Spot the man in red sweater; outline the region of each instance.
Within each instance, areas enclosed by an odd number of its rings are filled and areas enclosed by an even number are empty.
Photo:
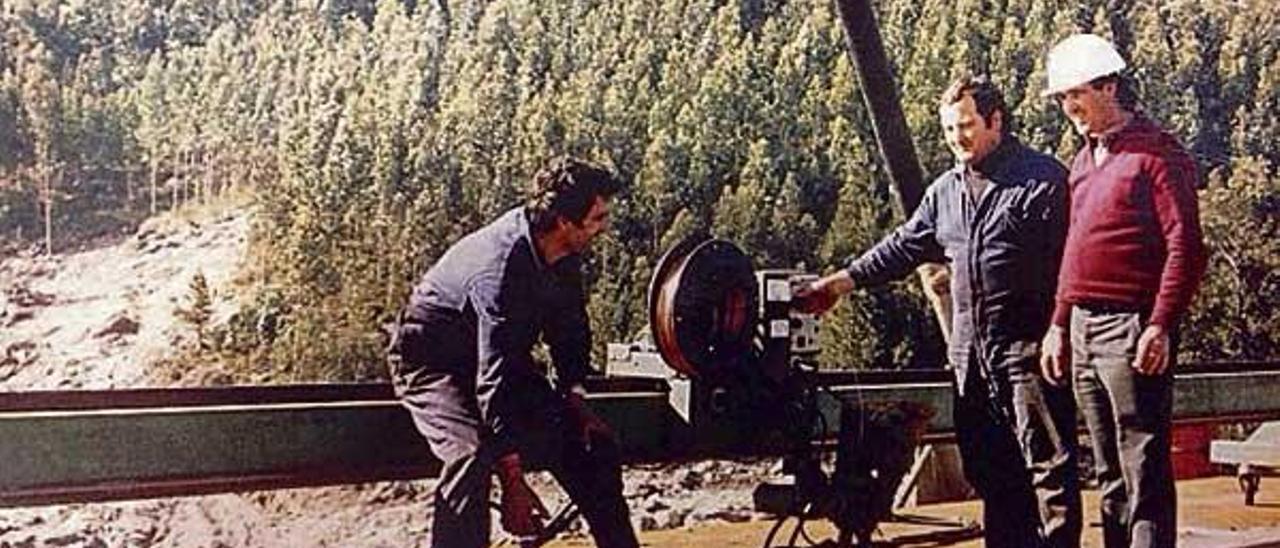
[[[1053,321],[1042,343],[1041,368],[1049,382],[1074,382],[1075,394],[1093,441],[1096,471],[1102,492],[1101,508],[1105,547],[1174,547],[1176,533],[1176,498],[1170,455],[1172,408],[1172,370],[1177,338],[1177,325],[1191,303],[1205,269],[1206,259],[1199,221],[1196,188],[1197,170],[1193,159],[1177,140],[1140,113],[1132,86],[1121,74],[1126,64],[1114,47],[1099,36],[1081,34],[1064,39],[1048,54],[1048,95],[1054,97],[1086,144],[1075,157],[1069,178],[1070,196],[1069,228],[1060,272]]]

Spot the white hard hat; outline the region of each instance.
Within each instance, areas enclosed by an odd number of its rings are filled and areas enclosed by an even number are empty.
[[[1120,72],[1127,67],[1126,63],[1111,43],[1105,39],[1093,34],[1075,34],[1061,41],[1049,52],[1046,66],[1048,77],[1047,87],[1041,96],[1050,96],[1089,82],[1097,78]]]

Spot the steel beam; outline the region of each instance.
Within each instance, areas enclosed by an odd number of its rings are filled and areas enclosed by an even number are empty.
[[[57,410],[8,410],[0,414],[0,507],[142,498],[430,477],[439,467],[404,411],[390,398],[377,401],[366,400],[146,407],[125,404],[121,408]],[[665,445],[663,421],[673,420],[664,392],[625,392],[589,396],[589,401],[618,431],[619,440],[627,454],[643,459]],[[295,394],[298,388],[289,386],[278,391],[251,388],[262,396]],[[13,397],[33,400],[27,395],[2,395],[0,401]],[[180,400],[187,396],[177,389],[168,393]],[[60,406],[66,402],[66,395],[54,395]],[[236,400],[234,390],[221,395]]]
[[[345,387],[286,387],[67,393],[0,393],[0,506],[127,499],[347,483],[432,476],[437,467],[407,416],[383,385]],[[767,447],[747,444],[724,430],[744,431],[743,425],[712,421],[695,431],[673,407],[667,390],[634,390],[662,383],[655,381],[620,380],[597,385],[587,401],[617,431],[624,453],[631,462],[653,462],[759,453]],[[1264,370],[1180,374],[1175,384],[1175,415],[1182,423],[1280,419],[1280,371],[1272,366]],[[854,404],[913,400],[936,410],[928,431],[932,437],[951,433],[951,389],[944,373],[912,373],[903,382],[884,375],[832,375],[825,379],[832,397],[820,400],[832,429],[837,428],[837,399]]]

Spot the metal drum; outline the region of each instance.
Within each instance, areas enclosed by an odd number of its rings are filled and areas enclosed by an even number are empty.
[[[694,235],[682,241],[665,254],[658,265],[648,291],[649,320],[655,344],[665,362],[679,372],[689,376],[716,376],[749,357],[757,311],[757,285],[751,260],[733,242]]]

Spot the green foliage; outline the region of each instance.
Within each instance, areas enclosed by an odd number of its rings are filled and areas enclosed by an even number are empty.
[[[51,233],[54,250],[89,233],[115,230],[151,213],[249,190],[257,199],[248,304],[210,341],[252,379],[365,379],[380,375],[381,326],[402,303],[415,279],[454,240],[519,202],[525,183],[546,157],[569,152],[610,166],[632,185],[614,215],[614,231],[587,262],[596,342],[627,340],[645,325],[644,294],[649,272],[663,251],[686,235],[707,230],[739,241],[761,267],[828,271],[873,244],[901,222],[830,0],[587,2],[530,1],[404,2],[396,0],[149,2],[138,0],[86,0],[58,10],[57,3],[19,0],[0,22],[0,239],[6,247],[27,246]],[[1054,103],[1041,99],[1044,54],[1056,39],[1085,29],[1113,37],[1132,59],[1149,114],[1173,128],[1215,177],[1203,193],[1204,220],[1214,252],[1209,280],[1185,331],[1186,346],[1199,358],[1273,356],[1280,332],[1275,318],[1275,178],[1280,166],[1280,16],[1268,0],[1160,2],[1155,0],[1011,1],[880,0],[876,5],[908,122],[926,173],[939,173],[952,163],[937,124],[936,99],[952,76],[966,70],[989,73],[1003,87],[1025,142],[1067,159],[1079,144]],[[852,297],[827,318],[825,367],[930,366],[941,361],[940,340],[914,279]]]
[[[1280,335],[1275,331],[1280,322],[1280,309],[1276,305],[1276,295],[1280,294],[1280,180],[1266,172],[1263,161],[1255,158],[1245,158],[1237,162],[1231,177],[1225,180],[1217,177],[1206,191],[1201,194],[1201,217],[1210,254],[1209,268],[1196,303],[1183,329],[1183,346],[1195,360],[1252,360],[1273,359],[1280,351]]]

